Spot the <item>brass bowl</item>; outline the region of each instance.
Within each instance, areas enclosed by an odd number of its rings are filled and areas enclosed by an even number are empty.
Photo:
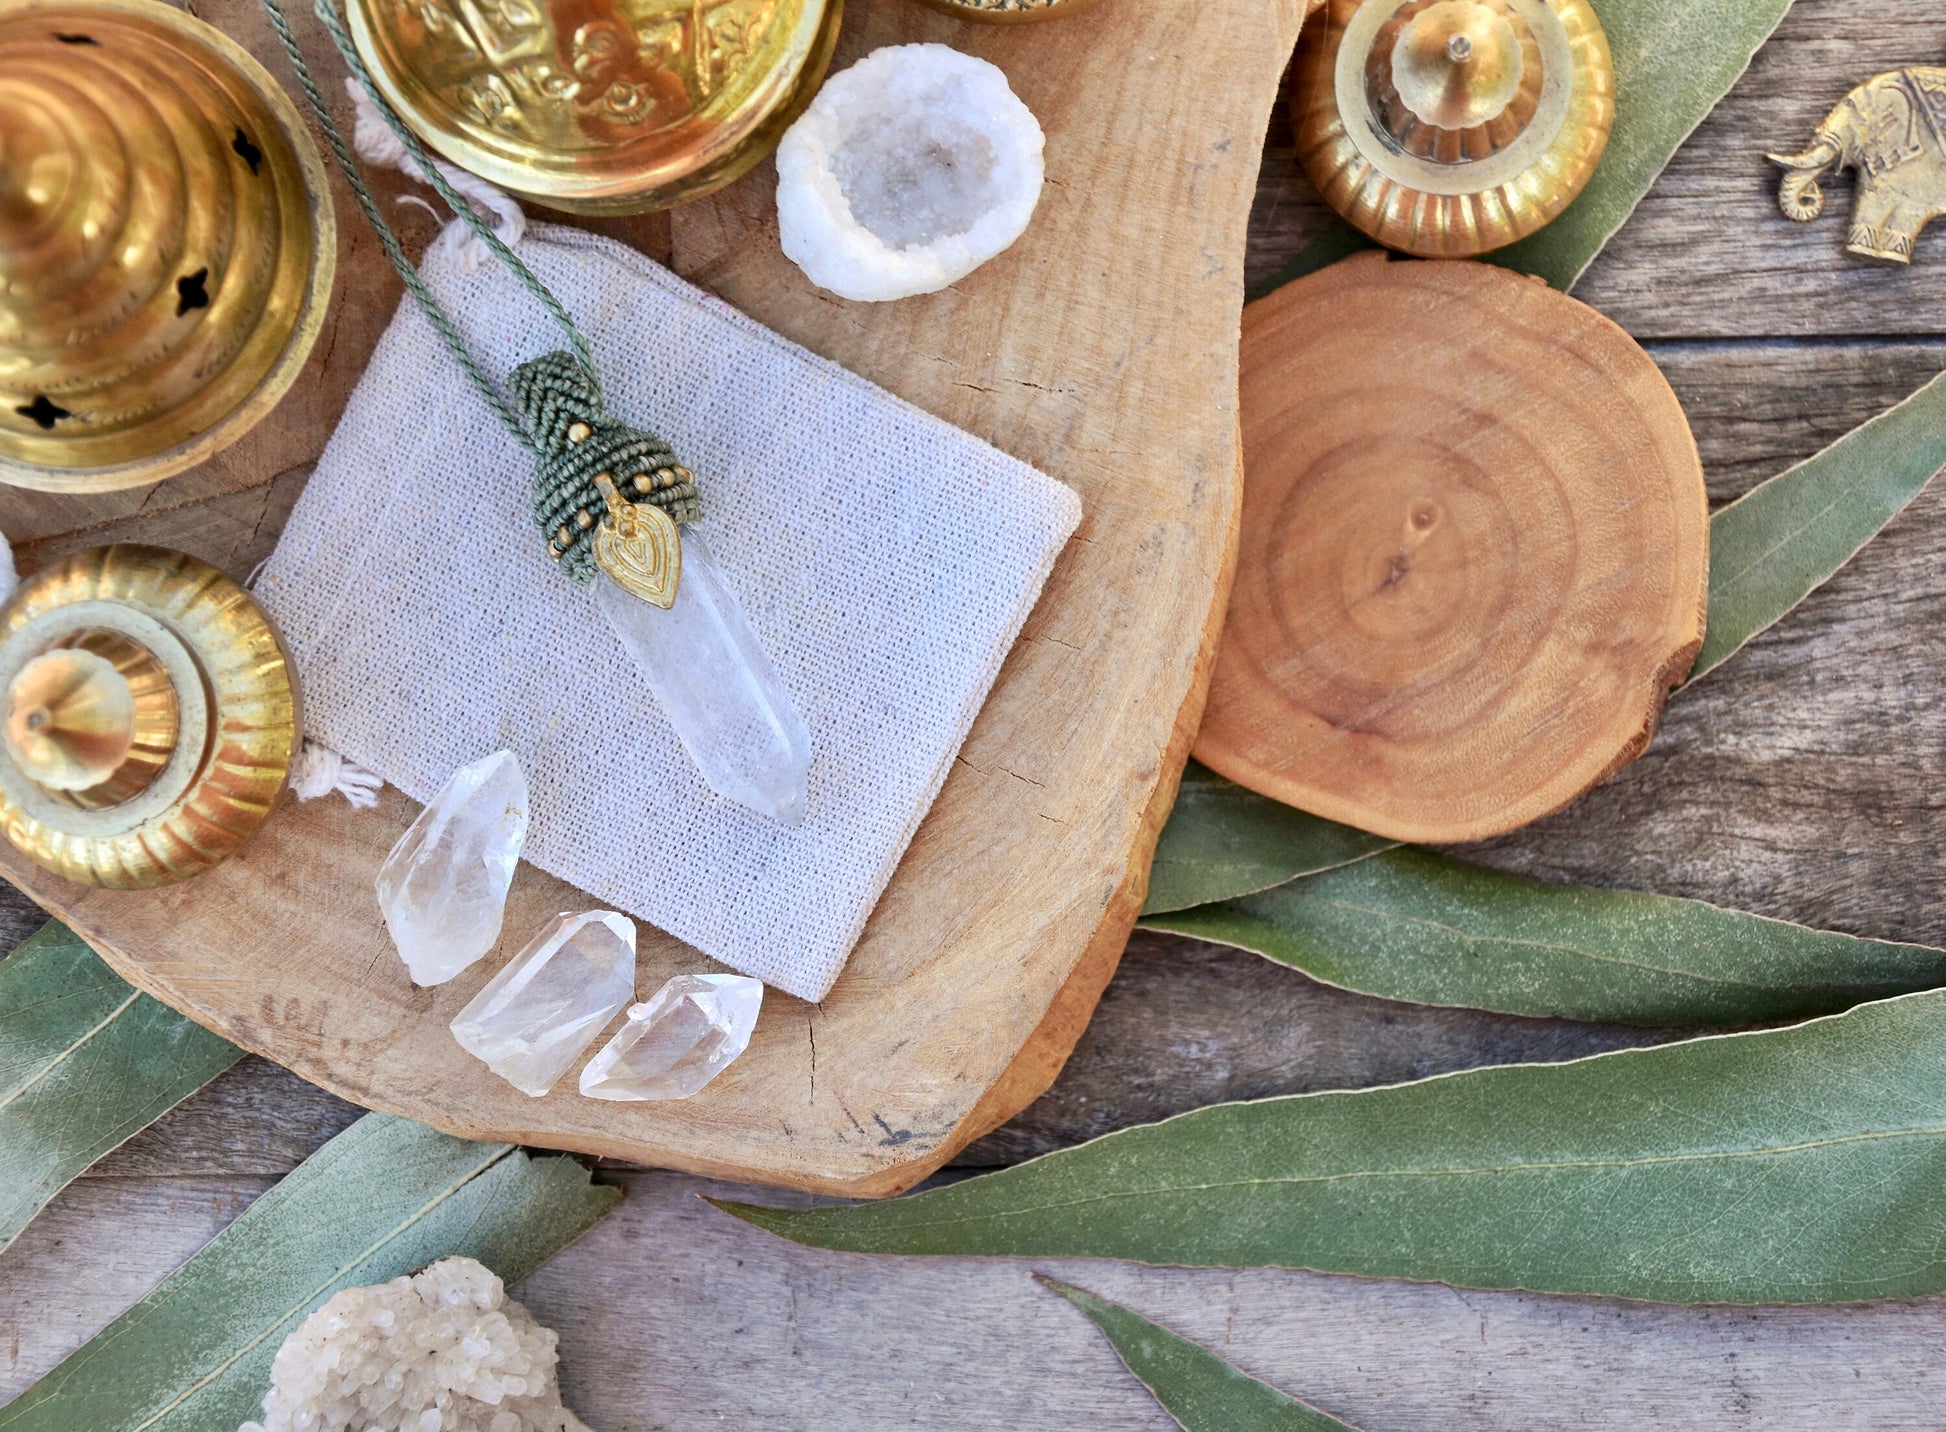
[[[1344,219],[1383,245],[1425,257],[1467,258],[1513,243],[1550,222],[1583,190],[1604,152],[1614,117],[1614,72],[1606,36],[1588,0],[1328,0],[1301,37],[1292,109],[1299,153],[1313,183]]]
[[[217,30],[157,0],[0,0],[0,482],[52,491],[98,491],[148,484],[209,457],[264,417],[294,381],[321,327],[335,267],[335,224],[321,160],[294,108],[259,64]]]
[[[115,888],[148,888],[188,879],[233,854],[263,824],[283,789],[301,738],[300,706],[288,656],[269,621],[246,592],[222,572],[189,556],[152,547],[121,545],[84,551],[28,578],[0,612],[0,832],[28,858],[72,881]]]
[[[515,0],[493,8],[461,4],[456,0],[347,0],[349,32],[385,98],[429,145],[452,162],[537,205],[583,214],[631,213],[673,205],[728,184],[770,153],[816,92],[835,46],[843,0]]]

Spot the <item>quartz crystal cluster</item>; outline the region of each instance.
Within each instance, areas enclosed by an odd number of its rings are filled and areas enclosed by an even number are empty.
[[[394,943],[415,984],[427,987],[446,982],[486,954],[499,940],[507,895],[529,826],[528,791],[520,767],[511,752],[501,751],[457,770],[389,852],[377,875],[377,900]]]
[[[450,1024],[460,1044],[500,1076],[533,1097],[544,1096],[634,995],[636,932],[633,921],[615,912],[596,911],[560,915],[481,990]]]
[[[602,573],[595,577],[597,603],[702,775],[716,793],[791,827],[804,818],[811,753],[810,737],[701,532],[690,525],[681,532],[681,577],[673,607],[666,611],[636,597]]]
[[[245,1423],[239,1432],[587,1432],[585,1425],[563,1406],[557,1382],[557,1334],[539,1325],[521,1304],[507,1298],[500,1278],[471,1258],[447,1258],[413,1276],[337,1292],[292,1332],[275,1355],[262,1421]]]
[[[787,132],[777,153],[780,238],[785,252],[813,282],[847,299],[882,301],[941,290],[1006,249],[1025,231],[1043,185],[1043,131],[996,66],[937,43],[882,47],[827,82],[804,114]]]
[[[688,1098],[710,1082],[747,1048],[762,1004],[763,985],[758,979],[732,974],[679,975],[667,981],[651,1000],[631,1007],[625,1027],[588,1063],[580,1078],[581,1094],[609,1100],[663,1100]]]

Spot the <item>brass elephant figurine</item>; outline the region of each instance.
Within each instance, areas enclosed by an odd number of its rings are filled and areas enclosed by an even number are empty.
[[[1848,248],[1857,255],[1909,264],[1918,235],[1934,217],[1946,212],[1946,68],[1914,67],[1879,75],[1857,87],[1839,103],[1818,129],[1813,146],[1802,154],[1767,156],[1786,170],[1778,199],[1785,215],[1805,223],[1821,216],[1826,202],[1818,181],[1827,173],[1849,168],[1858,173]]]

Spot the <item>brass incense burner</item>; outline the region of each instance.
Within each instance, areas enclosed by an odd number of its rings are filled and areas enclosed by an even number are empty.
[[[234,42],[181,11],[151,0],[0,0],[0,482],[55,491],[96,491],[150,483],[210,456],[265,416],[296,378],[322,324],[335,264],[335,226],[321,161],[295,110],[262,68]]]
[[[0,611],[0,829],[17,849],[40,865],[77,882],[119,888],[155,887],[195,876],[232,854],[263,823],[285,785],[302,734],[290,663],[273,629],[249,595],[221,572],[193,558],[153,547],[117,546],[85,551],[29,578]]]
[[[1550,222],[1583,190],[1606,146],[1614,111],[1614,77],[1607,39],[1587,0],[1328,0],[1301,39],[1293,110],[1299,152],[1315,185],[1346,220],[1383,245],[1426,257],[1468,257],[1510,244]]]
[[[588,214],[639,212],[699,196],[735,179],[768,154],[812,97],[830,59],[841,14],[842,0],[514,0],[488,6],[452,0],[347,0],[349,29],[357,48],[387,100],[431,147],[453,162],[526,199],[554,208]]]

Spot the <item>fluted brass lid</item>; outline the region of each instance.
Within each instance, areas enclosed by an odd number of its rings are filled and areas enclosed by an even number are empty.
[[[767,155],[811,98],[829,61],[843,0],[521,0],[486,7],[449,0],[347,0],[350,35],[388,101],[430,146],[451,161],[522,197],[559,209],[588,213],[634,212],[671,205],[728,183]]]
[[[1614,77],[1607,39],[1587,0],[1329,0],[1302,38],[1293,104],[1299,154],[1315,185],[1346,220],[1385,246],[1428,257],[1470,257],[1512,243],[1551,221],[1582,191],[1603,153],[1613,121]]]
[[[291,665],[274,631],[251,597],[221,571],[183,554],[143,546],[111,546],[82,552],[28,578],[0,611],[0,831],[23,854],[72,881],[118,888],[155,887],[199,874],[234,853],[261,825],[282,791],[302,735]]]
[[[321,160],[288,100],[251,56],[214,29],[157,0],[0,0],[0,481],[56,491],[100,490],[148,483],[205,458],[262,418],[293,382],[322,323],[335,262],[335,228]]]
[[[24,663],[4,694],[4,744],[6,754],[33,784],[59,799],[88,810],[122,803],[148,787],[168,764],[180,732],[181,705],[164,664],[153,653],[123,633],[108,628],[84,628],[57,639],[52,647]]]

